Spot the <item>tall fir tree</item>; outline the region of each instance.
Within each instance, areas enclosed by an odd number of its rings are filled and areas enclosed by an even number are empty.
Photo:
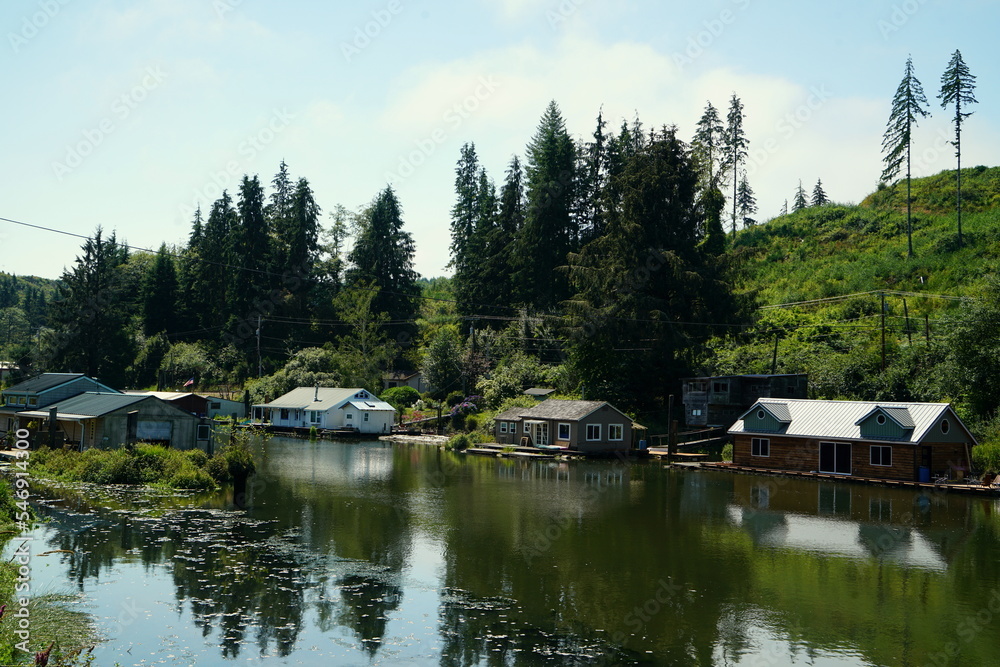
[[[696,159],[702,178],[702,188],[716,187],[720,189],[724,186],[722,165],[724,150],[724,135],[725,131],[717,109],[709,100],[702,116],[698,121],[696,130],[692,143],[693,154]]]
[[[173,334],[177,330],[178,279],[173,255],[168,251],[166,244],[162,244],[143,281],[141,300],[142,307],[143,329],[146,336],[153,336],[159,333]]]
[[[743,105],[738,96],[734,93],[730,101],[730,107],[727,116],[727,125],[725,131],[724,141],[726,166],[732,173],[733,200],[732,219],[732,232],[735,233],[736,229],[738,201],[737,193],[738,183],[738,174],[748,155],[749,142],[746,136],[744,126],[745,117]]]
[[[487,245],[488,251],[482,259],[483,264],[480,280],[485,293],[483,302],[490,306],[478,312],[495,316],[508,314],[516,296],[516,285],[513,278],[515,265],[514,260],[515,244],[525,219],[525,208],[522,167],[518,157],[514,156],[509,164],[499,195],[495,220]],[[487,320],[488,326],[501,326],[501,320]]]
[[[460,157],[455,170],[455,184],[456,202],[452,209],[451,226],[451,265],[454,270],[454,285],[458,312],[464,316],[475,312],[476,269],[481,259],[475,251],[475,238],[478,219],[482,211],[479,202],[480,190],[480,166],[474,143],[465,143],[460,150]]]
[[[891,111],[882,143],[885,167],[881,176],[882,181],[891,181],[899,175],[905,159],[907,188],[906,204],[907,208],[907,229],[908,257],[913,257],[911,199],[911,177],[912,131],[920,118],[929,116],[928,103],[920,81],[915,77],[912,57],[908,57],[902,79],[893,98]]]
[[[346,288],[352,288],[370,284],[379,290],[370,307],[373,313],[386,313],[388,317],[388,333],[402,348],[408,346],[414,339],[416,332],[415,320],[419,310],[420,289],[417,283],[418,275],[413,267],[415,248],[412,236],[404,230],[400,205],[393,188],[389,186],[378,194],[359,221],[355,243],[349,255],[351,266],[346,273]]]
[[[955,137],[953,144],[956,150],[957,167],[956,171],[957,183],[957,229],[959,245],[963,244],[962,227],[962,185],[961,162],[961,147],[962,127],[965,119],[972,115],[972,111],[962,111],[977,102],[974,94],[976,77],[972,75],[964,61],[959,50],[956,49],[942,77],[941,84],[941,89],[938,96],[944,109],[953,104],[955,111],[953,118]]]
[[[52,320],[55,336],[46,354],[49,363],[42,364],[51,369],[82,372],[113,387],[124,383],[126,369],[134,357],[134,346],[130,324],[133,314],[129,307],[133,295],[127,294],[125,275],[123,269],[129,257],[126,245],[119,243],[115,232],[106,238],[100,226],[92,237],[85,241],[73,267],[64,271],[61,277],[56,299],[52,305]]]
[[[829,200],[822,185],[821,179],[818,179],[812,191],[811,206],[817,207],[827,204]]]
[[[227,272],[228,286],[227,290],[229,309],[233,319],[230,328],[237,326],[254,311],[254,304],[268,293],[272,285],[271,271],[272,257],[269,232],[264,210],[264,191],[256,174],[253,178],[244,176],[241,182],[235,217],[228,236],[228,252],[225,257],[230,267]]]
[[[737,194],[737,199],[739,216],[742,220],[745,227],[756,224],[756,220],[751,217],[758,212],[757,202],[753,191],[748,181],[746,172],[744,172],[741,178]]]
[[[575,175],[576,148],[566,129],[565,122],[557,104],[553,100],[548,106],[527,149],[526,174],[527,210],[524,225],[520,231],[516,255],[518,259],[517,276],[520,289],[520,302],[537,310],[552,310],[570,295],[565,274],[560,269],[566,265],[567,255],[573,248],[574,233],[571,214],[576,182]]]
[[[780,211],[779,215],[783,216],[789,214],[788,201],[786,198],[783,203],[782,209]]]
[[[800,179],[793,199],[792,212],[797,212],[807,207],[808,203],[806,196],[806,193],[802,185],[802,181]]]
[[[576,189],[576,202],[574,206],[575,226],[579,237],[577,243],[584,243],[600,235],[606,214],[602,195],[608,181],[608,136],[605,130],[607,124],[603,117],[603,113],[599,112],[592,140],[580,146],[578,150],[578,185]]]

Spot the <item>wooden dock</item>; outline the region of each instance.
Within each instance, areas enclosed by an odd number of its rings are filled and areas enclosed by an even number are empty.
[[[652,447],[647,450],[649,455],[663,459],[664,458],[674,462],[678,462],[697,463],[707,461],[709,455],[704,453],[688,452],[675,452],[671,455],[667,447]]]
[[[507,445],[502,445],[494,443],[482,443],[464,450],[467,454],[487,456],[530,459],[537,460],[550,460],[555,458],[563,453],[570,454],[569,450],[543,450],[532,447],[526,447]]]

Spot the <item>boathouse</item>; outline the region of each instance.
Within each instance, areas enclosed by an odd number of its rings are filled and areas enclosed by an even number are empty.
[[[88,392],[121,393],[81,373],[44,373],[9,387],[2,392],[3,405],[0,409],[0,429],[7,431],[15,430],[18,426],[17,414],[26,410],[41,409],[60,401]]]
[[[631,450],[633,437],[633,422],[628,416],[607,402],[574,400],[549,399],[529,408],[513,408],[497,415],[494,419],[494,436],[499,444],[565,448],[587,454],[602,454]]]
[[[971,466],[971,449],[977,442],[949,404],[778,399],[761,399],[741,415],[728,431],[733,440],[733,465],[771,470],[788,470],[882,479],[926,481],[940,477],[957,478],[967,473]]]
[[[395,420],[396,411],[390,404],[376,397],[365,389],[357,388],[299,387],[271,402],[252,406],[254,418],[278,427],[305,428],[315,427],[319,430],[335,430],[344,429],[371,434],[390,433]]]

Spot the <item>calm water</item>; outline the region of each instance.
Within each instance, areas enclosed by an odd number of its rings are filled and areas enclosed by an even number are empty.
[[[89,506],[86,492],[43,504],[52,521],[39,531],[35,550],[72,549],[76,554],[35,557],[36,589],[77,592],[110,640],[98,649],[98,665],[266,663],[305,665],[1000,665],[1000,503],[851,485],[705,472],[664,470],[659,463],[529,462],[458,456],[421,446],[319,443],[274,438],[265,448],[249,511],[234,511],[230,498],[213,496],[166,502],[123,499],[115,512]]]

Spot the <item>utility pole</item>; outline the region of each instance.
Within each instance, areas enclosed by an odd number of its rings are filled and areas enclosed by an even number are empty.
[[[262,319],[261,315],[258,315],[258,323],[256,331],[256,339],[258,362],[258,378],[262,377],[262,368],[261,345],[261,337]]]
[[[907,300],[903,299],[904,314],[906,323],[906,329],[908,340],[908,344],[912,346],[912,338],[910,326],[910,319],[908,313]]]
[[[883,373],[886,368],[886,315],[885,292],[880,292],[881,302],[881,369]]]

